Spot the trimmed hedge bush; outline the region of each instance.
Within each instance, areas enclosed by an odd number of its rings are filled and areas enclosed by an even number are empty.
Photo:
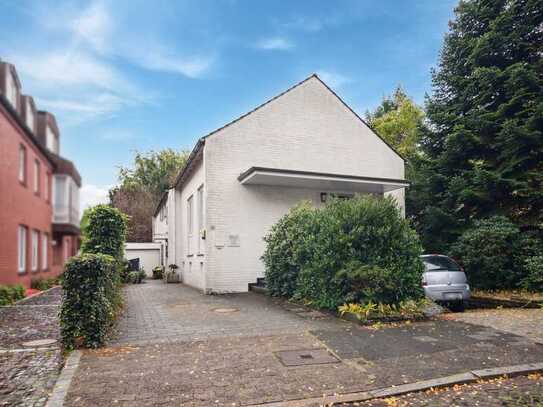
[[[116,260],[111,256],[100,254],[91,254],[87,253],[73,257],[66,263],[62,285],[64,292],[60,315],[61,325],[61,335],[66,349],[72,349],[80,341],[87,347],[95,348],[103,344],[107,333],[113,322],[119,308],[120,303],[118,295],[120,282]]]
[[[462,264],[466,271],[471,286],[482,289],[506,289],[518,287],[525,274],[522,263],[524,252],[519,228],[507,218],[502,216],[496,216],[489,218],[475,221],[472,227],[462,234],[451,248],[451,255]]]
[[[522,288],[534,292],[543,292],[543,256],[534,256],[526,259],[525,264],[526,275],[523,279],[521,283]]]
[[[10,305],[19,300],[23,299],[25,296],[25,289],[22,285],[8,286],[4,285],[0,285],[0,306]]]
[[[128,217],[117,209],[105,204],[101,204],[88,209],[85,214],[85,222],[82,227],[83,239],[81,250],[85,253],[99,253],[109,255],[120,261],[123,257]]]
[[[297,207],[282,218],[265,239],[267,246],[263,258],[266,268],[266,279],[272,295],[290,296],[310,301],[319,307],[335,310],[340,304],[349,303],[383,302],[391,304],[410,299],[422,298],[421,279],[423,267],[419,257],[422,251],[418,237],[407,220],[403,219],[393,198],[378,198],[371,196],[359,196],[349,200],[333,200],[321,209],[313,209],[309,206]]]
[[[57,277],[45,278],[32,279],[31,282],[31,288],[43,291],[51,288],[54,286],[59,284],[61,279],[61,276]]]

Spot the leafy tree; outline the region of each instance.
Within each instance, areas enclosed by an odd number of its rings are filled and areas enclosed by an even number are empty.
[[[423,110],[418,106],[408,97],[400,86],[398,86],[392,97],[388,96],[384,98],[381,104],[377,107],[375,111],[366,113],[366,117],[371,127],[401,154],[408,159],[416,153],[419,140],[419,128],[423,125],[424,114]]]
[[[426,159],[421,164],[424,176],[415,187],[421,199],[417,222],[423,228],[426,249],[443,250],[474,220],[495,215],[505,215],[524,228],[543,223],[543,2],[539,0],[466,0],[459,3],[441,52],[438,68],[433,73],[433,95],[427,99],[426,110],[430,125],[423,133],[421,142]],[[435,240],[444,230],[447,234],[441,242]]]
[[[185,150],[178,152],[172,149],[166,149],[159,151],[151,151],[147,153],[135,152],[134,161],[132,167],[120,167],[119,172],[120,185],[109,190],[111,204],[130,216],[128,227],[127,241],[136,242],[150,241],[152,234],[152,218],[153,212],[161,197],[173,184],[178,173],[184,166],[188,160],[189,152]]]

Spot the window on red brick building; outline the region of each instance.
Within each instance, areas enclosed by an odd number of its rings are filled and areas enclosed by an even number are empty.
[[[27,227],[20,225],[18,235],[18,271],[23,274],[26,270],[27,246]]]
[[[26,148],[25,146],[21,144],[19,148],[19,181],[24,184],[26,184]]]
[[[42,236],[42,269],[47,271],[48,267],[48,254],[49,238],[47,233],[43,233]]]
[[[40,192],[40,162],[37,160],[35,160],[34,165],[34,192],[35,194],[39,194]]]
[[[39,250],[38,252],[39,240],[39,232],[35,230],[32,230],[31,237],[31,270],[33,271],[37,271],[38,269],[38,256]]]

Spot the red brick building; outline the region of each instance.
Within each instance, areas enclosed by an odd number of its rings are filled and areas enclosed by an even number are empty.
[[[52,277],[61,273],[66,259],[77,253],[79,238],[79,193],[81,178],[72,162],[60,156],[60,133],[53,114],[37,110],[32,97],[21,94],[21,85],[14,66],[0,60],[0,284],[22,284],[29,288],[31,280]]]

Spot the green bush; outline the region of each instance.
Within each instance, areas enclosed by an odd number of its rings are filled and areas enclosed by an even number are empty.
[[[162,279],[164,274],[164,271],[162,266],[157,266],[153,268],[152,273],[152,278],[155,279]]]
[[[421,298],[423,293],[420,284],[423,268],[419,257],[422,251],[418,237],[407,220],[403,219],[393,198],[378,198],[370,196],[359,196],[350,200],[333,200],[321,209],[305,209],[306,213],[289,227],[276,227],[266,238],[267,246],[264,258],[268,286],[289,288],[284,290],[274,289],[271,293],[275,295],[287,295],[310,301],[319,307],[335,310],[338,306],[347,302],[365,302],[372,301],[392,303]],[[296,209],[280,220],[281,225],[290,225],[288,217],[293,213],[300,216]],[[283,246],[286,255],[281,255],[281,239],[291,239]]]
[[[31,288],[43,291],[51,288],[60,283],[60,277],[52,277],[50,278],[44,278],[32,279],[31,282]]]
[[[22,285],[8,286],[4,285],[0,285],[0,306],[10,305],[19,300],[23,299],[25,296],[25,289]]]
[[[128,217],[117,209],[107,205],[101,204],[88,209],[85,213],[85,222],[82,230],[83,234],[83,240],[81,250],[85,253],[99,253],[109,255],[118,260],[123,259],[127,223]]]
[[[118,271],[120,279],[122,283],[128,283],[130,282],[129,277],[129,271],[130,273],[129,266],[129,262],[125,259],[123,259],[118,262]]]
[[[114,320],[120,307],[120,303],[118,295],[120,283],[116,260],[111,256],[100,254],[82,254],[71,258],[66,264],[62,282],[63,292],[63,298],[60,315],[61,335],[66,349],[72,349],[79,340],[87,347],[97,347],[104,343],[106,335]]]
[[[293,208],[274,225],[272,227],[270,233],[263,239],[266,243],[266,249],[262,258],[265,266],[267,287],[271,295],[291,297],[294,295],[296,288],[296,283],[304,255],[302,251],[301,243],[311,224],[310,219],[314,214],[314,210],[309,203],[304,202]]]
[[[523,279],[521,283],[522,287],[523,288],[529,291],[538,292],[543,292],[543,256],[534,256],[526,259],[525,264],[526,275]]]
[[[141,271],[132,271],[128,273],[128,282],[132,283],[133,284],[141,284],[146,277],[146,274],[144,270],[139,270]]]
[[[451,252],[452,256],[460,262],[464,267],[471,285],[476,288],[491,290],[498,289],[509,289],[518,287],[525,274],[522,258],[525,252],[522,247],[522,238],[519,228],[507,218],[502,216],[496,216],[489,218],[475,221],[473,226],[461,235],[459,239],[452,245]]]

